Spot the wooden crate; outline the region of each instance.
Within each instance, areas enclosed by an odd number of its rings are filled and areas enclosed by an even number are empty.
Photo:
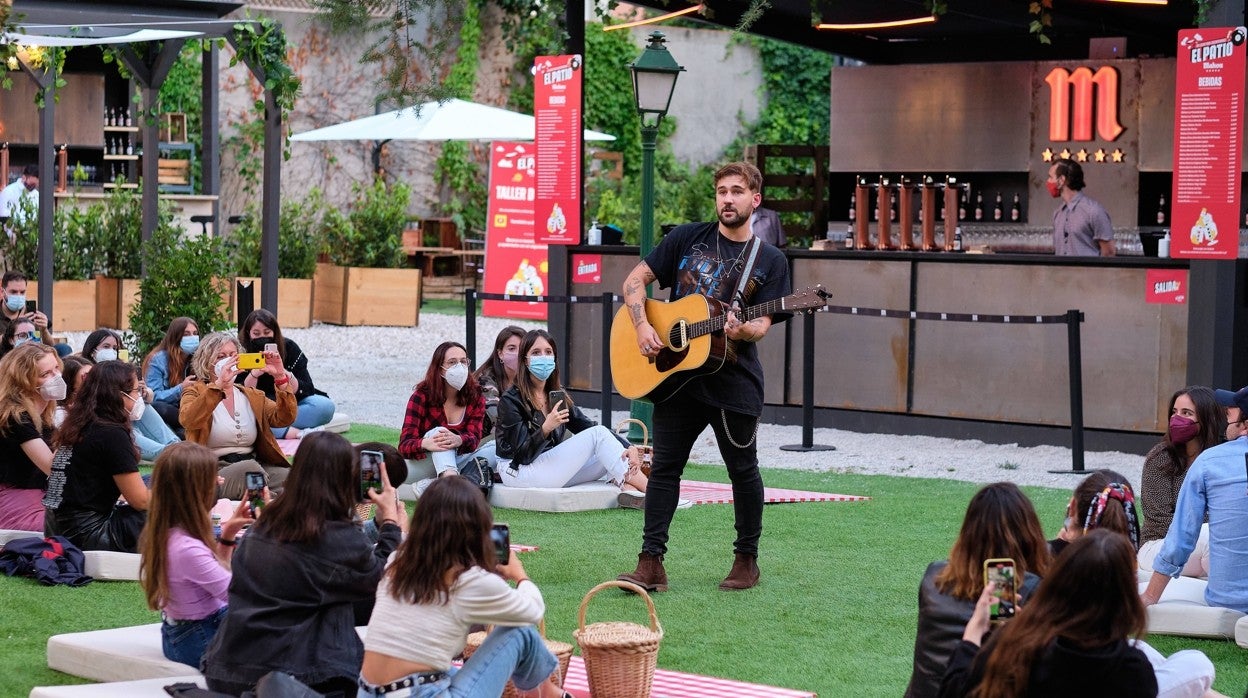
[[[97,323],[101,326],[123,331],[130,328],[130,313],[140,296],[140,279],[122,279],[97,275],[96,281]]]
[[[311,324],[313,313],[313,279],[278,278],[278,301],[276,317],[283,328],[308,328]],[[263,284],[259,277],[239,277],[234,280],[235,284],[231,286],[232,291],[237,288],[237,282],[251,282],[254,289],[254,300],[253,309],[260,307]],[[233,298],[231,318],[239,318],[238,311],[238,298]]]
[[[330,264],[318,264],[313,293],[315,319],[327,323],[345,325],[418,326],[421,289],[421,272],[414,269],[382,269],[351,267],[345,268]]]
[[[97,317],[97,295],[96,280],[82,281],[55,281],[53,285],[53,313],[49,319],[54,332],[92,331],[99,328]],[[33,300],[38,297],[38,281],[29,281],[27,287],[26,297]]]

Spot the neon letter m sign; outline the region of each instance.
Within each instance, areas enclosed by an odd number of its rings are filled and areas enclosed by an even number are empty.
[[[1109,66],[1103,66],[1094,74],[1088,67],[1079,67],[1072,72],[1060,67],[1052,69],[1044,80],[1050,85],[1051,99],[1049,133],[1050,141],[1092,141],[1093,111],[1095,106],[1095,123],[1097,135],[1104,141],[1114,141],[1124,130],[1118,121],[1119,75],[1116,69]]]

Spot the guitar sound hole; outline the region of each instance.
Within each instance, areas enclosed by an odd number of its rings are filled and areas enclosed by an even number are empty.
[[[675,323],[671,329],[669,336],[669,346],[673,351],[680,352],[684,351],[688,345],[687,323],[682,320]]]

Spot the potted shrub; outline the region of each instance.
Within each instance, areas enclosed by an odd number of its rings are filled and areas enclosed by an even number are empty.
[[[96,284],[98,321],[100,325],[121,330],[128,329],[130,312],[139,295],[141,267],[142,205],[136,190],[118,187],[110,191],[102,206],[102,220],[95,238],[97,268]],[[162,218],[169,214],[162,211]]]
[[[387,187],[381,180],[370,185],[355,187],[357,199],[345,215],[334,208],[327,210],[322,220],[323,235],[330,262],[318,264],[314,281],[314,318],[324,322],[346,325],[412,326],[418,324],[420,300],[420,270],[401,267],[406,259],[402,246],[402,233],[406,224],[411,192],[406,185],[399,183]]]
[[[325,206],[322,191],[314,188],[303,201],[283,201],[280,217],[278,248],[278,305],[276,314],[283,327],[302,328],[310,326],[312,319],[313,297],[313,278],[316,272],[317,256],[321,246],[319,238],[320,222]],[[253,208],[248,210],[242,222],[232,230],[227,242],[237,282],[251,283],[254,290],[255,306],[259,306],[262,288],[260,252],[261,231],[259,213]],[[231,306],[237,318],[237,298]]]
[[[227,311],[228,290],[226,256],[218,238],[205,236],[184,237],[181,229],[163,217],[150,239],[142,247],[142,258],[146,265],[147,276],[140,283],[140,298],[130,311],[130,323],[140,354],[144,354],[161,341],[170,320],[183,315],[196,319],[201,335],[230,326]]]
[[[95,263],[91,233],[100,223],[101,207],[82,209],[72,205],[59,205],[54,209],[53,228],[53,312],[48,319],[54,332],[93,330],[97,328],[95,282],[93,278]],[[21,270],[28,278],[27,297],[34,301],[38,294],[38,212],[31,202],[22,200],[22,212],[14,217],[14,238],[6,241],[5,254],[6,268]]]

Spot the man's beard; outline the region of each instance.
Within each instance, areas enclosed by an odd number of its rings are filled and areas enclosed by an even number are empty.
[[[742,214],[734,208],[732,212],[737,217],[731,221],[725,220],[725,211],[721,208],[718,213],[718,220],[720,224],[729,229],[737,229],[747,224],[753,212],[752,210],[748,213]]]

